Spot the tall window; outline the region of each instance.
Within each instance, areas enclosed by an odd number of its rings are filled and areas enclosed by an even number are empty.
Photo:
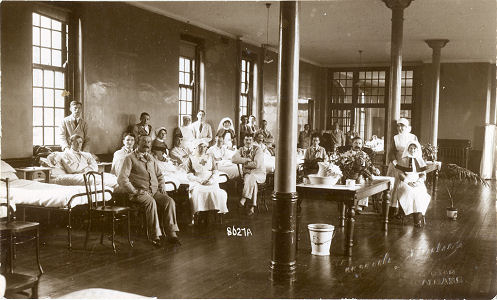
[[[32,13],[32,51],[33,55],[32,59],[33,79],[33,145],[54,145],[59,144],[56,133],[57,128],[64,118],[64,111],[65,103],[63,94],[66,89],[66,85],[68,54],[68,25],[62,21],[36,13]]]
[[[371,140],[375,136],[379,138],[384,136],[387,96],[388,70],[385,68],[372,68],[370,69],[362,69],[338,71],[331,72],[332,81],[331,84],[331,98],[326,123],[326,128],[330,129],[333,123],[338,123],[343,131],[349,131],[354,123],[354,128],[365,141]],[[414,70],[402,70],[401,93],[401,116],[411,119],[414,102],[413,84],[414,78]]]
[[[179,118],[180,126],[184,116],[188,116],[192,117],[193,111],[193,105],[195,81],[195,62],[194,58],[188,57],[180,56],[179,61]]]
[[[179,67],[179,98],[178,105],[179,125],[182,125],[183,116],[188,116],[192,117],[198,107],[196,106],[199,100],[198,85],[200,80],[197,63],[198,53],[198,48],[197,44],[188,40],[181,40],[180,46]]]
[[[407,118],[412,125],[412,121],[413,97],[413,70],[403,70],[401,80],[401,117]]]
[[[240,97],[239,108],[239,116],[248,115],[252,112],[250,110],[251,104],[252,78],[251,73],[252,67],[252,63],[248,60],[242,58],[241,81]]]

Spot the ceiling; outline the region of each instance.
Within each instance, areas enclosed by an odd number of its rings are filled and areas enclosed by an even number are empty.
[[[381,0],[331,0],[327,1],[300,1],[300,28],[301,58],[322,66],[360,65],[359,50],[363,50],[361,65],[387,64],[390,60],[391,12]],[[404,13],[404,29],[403,58],[404,62],[431,61],[431,49],[424,43],[424,39],[442,38],[451,40],[442,50],[442,62],[496,62],[496,30],[497,4],[496,0],[414,0]],[[267,14],[266,3],[271,3],[269,20],[269,44],[276,48],[278,43],[278,26],[279,2],[232,1],[164,1],[162,2],[130,2],[130,4],[232,37],[240,37],[243,41],[260,46],[266,42],[266,22]]]

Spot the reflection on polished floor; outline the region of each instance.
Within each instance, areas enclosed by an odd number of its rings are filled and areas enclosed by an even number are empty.
[[[182,247],[157,249],[147,244],[142,236],[137,236],[134,248],[126,247],[126,237],[118,237],[122,243],[117,255],[100,245],[96,239],[90,242],[91,251],[83,251],[84,230],[76,230],[74,251],[70,252],[65,249],[65,231],[61,228],[51,228],[42,233],[42,240],[47,242],[41,249],[41,259],[46,273],[40,280],[40,297],[57,297],[69,292],[89,288],[106,288],[160,298],[456,298],[492,298],[497,292],[497,267],[496,184],[494,180],[490,188],[472,187],[466,190],[464,199],[458,203],[459,219],[451,222],[444,214],[448,201],[441,181],[436,201],[432,201],[427,213],[427,225],[421,229],[413,227],[410,217],[403,227],[400,223],[391,223],[387,236],[380,229],[380,218],[376,215],[361,215],[356,218],[354,257],[350,260],[345,257],[342,245],[345,233],[339,228],[332,242],[331,256],[318,257],[310,254],[309,235],[305,225],[312,223],[329,223],[337,225],[338,212],[336,204],[322,199],[304,199],[297,266],[297,280],[292,286],[274,285],[269,281],[269,265],[271,246],[271,213],[257,213],[253,218],[241,217],[233,213],[226,217],[223,225],[214,225],[208,230],[198,230],[185,226],[181,230]],[[29,249],[19,249],[18,268],[30,272],[32,259]],[[227,235],[233,228],[250,229],[251,234]],[[237,203],[233,196],[229,203]]]

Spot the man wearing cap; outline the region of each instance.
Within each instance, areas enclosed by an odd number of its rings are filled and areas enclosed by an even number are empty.
[[[89,152],[89,147],[88,126],[86,122],[82,117],[82,103],[78,101],[71,101],[70,106],[71,115],[63,119],[59,127],[59,140],[62,150],[69,149],[71,144],[70,137],[76,134],[82,138],[82,143],[81,147],[84,152]]]
[[[195,139],[200,140],[197,142],[205,142],[209,145],[212,140],[213,134],[212,135],[212,130],[211,126],[207,123],[206,122],[206,116],[205,111],[201,110],[197,113],[197,121],[195,121],[192,125],[194,131]]]

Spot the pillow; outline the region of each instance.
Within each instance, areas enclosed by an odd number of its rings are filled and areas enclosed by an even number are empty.
[[[46,160],[49,167],[53,168],[51,172],[52,177],[53,176],[57,176],[66,174],[61,162],[63,152],[54,152],[49,155],[48,155]]]
[[[5,179],[9,178],[7,179],[12,180],[18,179],[18,178],[15,172],[3,172],[3,168],[1,174],[1,179]]]
[[[14,168],[7,163],[2,160],[1,161],[1,171],[2,173],[7,172],[11,172],[15,173],[17,171]]]

